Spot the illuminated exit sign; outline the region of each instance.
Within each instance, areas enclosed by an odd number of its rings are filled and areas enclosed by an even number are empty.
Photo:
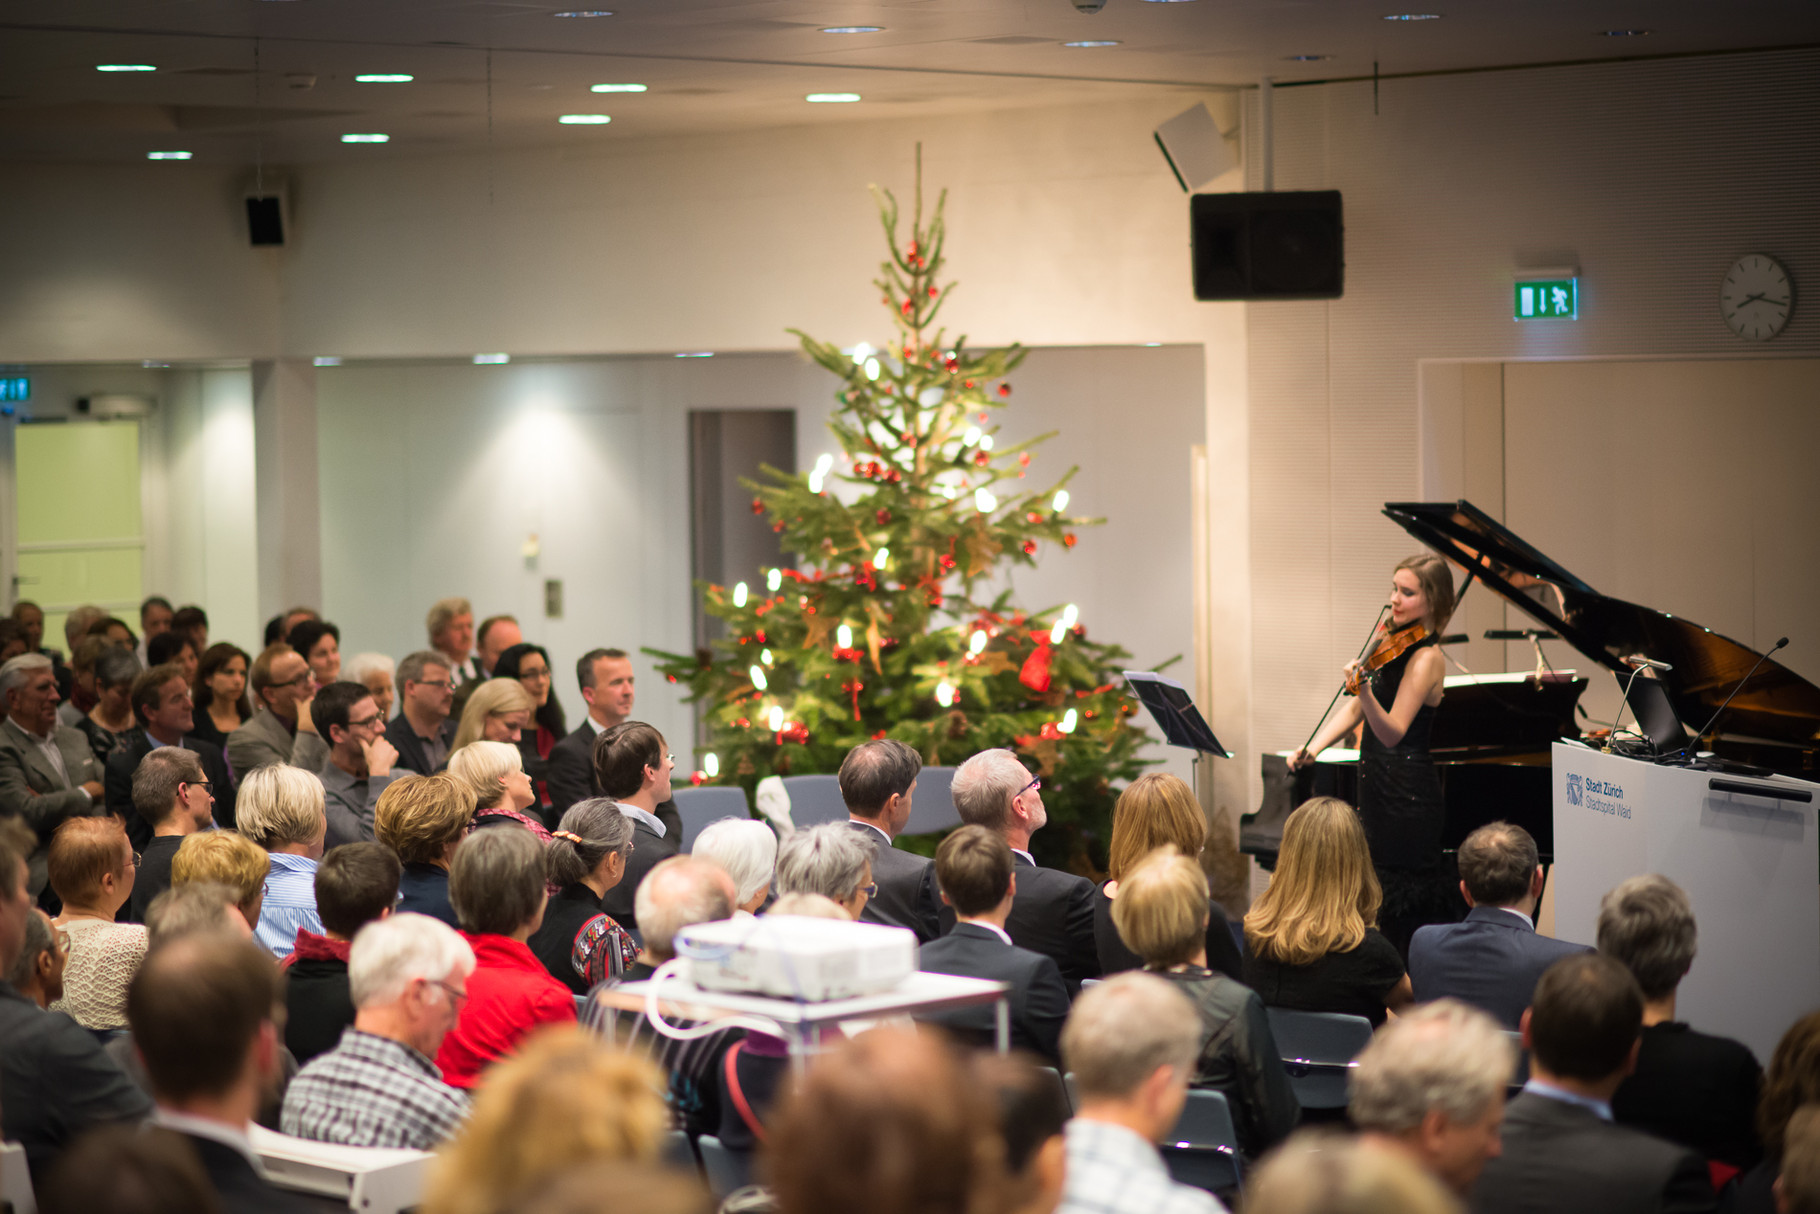
[[[1515,283],[1513,314],[1517,321],[1577,319],[1577,278],[1569,277],[1557,279],[1519,281]]]
[[[24,402],[30,400],[30,378],[25,376],[0,376],[0,402]]]

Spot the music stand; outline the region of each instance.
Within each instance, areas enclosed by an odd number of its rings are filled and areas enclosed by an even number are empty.
[[[1226,758],[1234,757],[1218,740],[1194,703],[1186,687],[1178,682],[1154,672],[1121,671],[1132,691],[1149,712],[1168,744]]]

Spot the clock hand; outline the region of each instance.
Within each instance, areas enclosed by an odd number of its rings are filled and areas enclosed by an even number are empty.
[[[1754,302],[1764,300],[1765,296],[1764,293],[1756,293],[1746,297],[1738,302],[1735,306],[1740,308]]]

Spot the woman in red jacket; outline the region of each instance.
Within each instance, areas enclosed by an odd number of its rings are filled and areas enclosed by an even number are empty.
[[[467,984],[467,1000],[452,1031],[445,1038],[436,1061],[449,1085],[472,1088],[487,1065],[513,1052],[522,1040],[543,1024],[576,1022],[574,998],[567,986],[553,978],[525,943],[541,924],[546,900],[543,847],[529,831],[511,826],[474,832],[455,849],[448,890],[464,937],[473,949],[478,963]]]

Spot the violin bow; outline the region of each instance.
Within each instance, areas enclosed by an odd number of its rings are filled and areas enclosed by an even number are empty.
[[[1305,752],[1332,711],[1345,689],[1345,685],[1343,681],[1314,727],[1301,750]],[[1367,639],[1355,661],[1362,662],[1369,651],[1386,614],[1390,608],[1386,604],[1381,610],[1368,635]]]

